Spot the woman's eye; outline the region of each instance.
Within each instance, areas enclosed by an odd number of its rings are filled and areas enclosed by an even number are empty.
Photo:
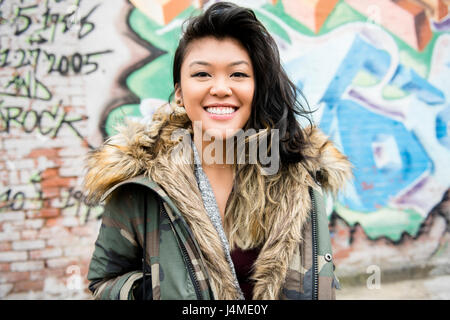
[[[232,74],[232,76],[239,77],[249,77],[248,75],[242,72],[236,72]]]
[[[191,76],[196,77],[205,77],[209,76],[209,74],[205,72],[199,72],[195,73]]]

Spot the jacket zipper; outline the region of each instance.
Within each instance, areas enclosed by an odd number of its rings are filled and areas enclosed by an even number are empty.
[[[313,243],[312,247],[313,255],[313,286],[312,299],[314,300],[318,300],[318,267],[317,254],[318,250],[317,245],[317,218],[315,198],[312,190],[310,187],[310,193],[312,205],[312,215],[311,219],[312,223],[312,238]]]
[[[186,247],[184,245],[179,237],[178,233],[177,233],[172,221],[169,216],[164,207],[162,201],[160,207],[160,208],[170,223],[178,240],[177,242],[178,242],[182,250],[183,258],[187,266],[188,271],[192,282],[194,286],[195,292],[198,300],[203,300],[203,298],[201,292],[200,285],[197,278],[195,274],[195,270],[191,261],[189,258]]]

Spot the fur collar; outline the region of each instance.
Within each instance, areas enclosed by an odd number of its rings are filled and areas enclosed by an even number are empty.
[[[172,135],[178,129],[185,129],[192,133],[191,124],[185,112],[178,110],[168,110],[166,106],[159,109],[154,115],[153,120],[148,126],[137,123],[130,123],[117,129],[119,133],[109,139],[99,148],[90,153],[87,160],[87,173],[85,177],[85,189],[90,200],[97,201],[114,185],[140,174],[145,174],[164,189],[180,211],[190,227],[199,245],[211,278],[212,285],[219,299],[236,299],[239,295],[233,284],[233,277],[226,260],[219,237],[206,213],[193,171],[192,152],[174,152],[181,144]],[[249,234],[258,234],[264,238],[261,251],[255,263],[252,277],[255,281],[254,299],[278,299],[283,286],[291,258],[301,239],[301,231],[309,213],[310,201],[308,194],[308,186],[317,187],[307,172],[319,172],[322,189],[335,195],[351,177],[351,166],[346,157],[340,153],[318,128],[307,128],[312,143],[305,152],[318,160],[307,161],[291,166],[289,170],[270,181],[262,179],[263,183],[277,183],[279,192],[262,206],[267,209],[263,217],[266,225],[260,221],[248,221],[247,225],[257,226],[249,229],[235,227],[233,233],[233,216],[240,204],[238,200],[230,202],[234,208],[227,209],[225,227],[231,245],[236,244],[245,249],[252,244]],[[258,174],[259,170],[254,170],[255,179],[262,180]]]

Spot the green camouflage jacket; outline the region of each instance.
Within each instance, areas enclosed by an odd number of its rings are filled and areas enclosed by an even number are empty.
[[[92,200],[106,200],[100,230],[88,273],[89,287],[95,299],[234,299],[233,288],[227,287],[228,272],[225,257],[214,263],[223,275],[223,284],[214,282],[214,267],[206,262],[210,260],[208,248],[217,241],[217,235],[203,236],[201,224],[206,216],[190,165],[165,157],[178,143],[169,144],[169,140],[177,126],[171,125],[177,121],[168,121],[166,112],[161,111],[154,116],[151,126],[129,124],[102,146],[90,154],[88,161],[88,172],[85,179],[86,190]],[[295,198],[290,209],[299,211],[303,220],[285,233],[297,235],[301,225],[300,236],[289,251],[282,234],[269,245],[263,247],[255,263],[256,279],[254,299],[334,299],[338,282],[335,276],[327,217],[324,205],[323,190],[336,194],[351,174],[350,165],[346,159],[318,129],[311,128],[312,149],[310,153],[316,152],[319,156],[318,163],[303,163],[303,167],[320,174],[322,188],[306,180],[288,195],[289,199]],[[184,121],[180,127],[186,128]]]

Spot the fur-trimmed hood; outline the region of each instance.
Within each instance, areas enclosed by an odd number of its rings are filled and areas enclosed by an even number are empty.
[[[162,187],[175,204],[192,230],[194,236],[200,247],[211,277],[212,284],[220,299],[236,299],[237,291],[233,284],[233,277],[227,263],[220,240],[205,210],[195,176],[192,152],[174,152],[181,141],[173,136],[177,129],[184,129],[192,134],[192,125],[185,112],[167,105],[160,108],[154,115],[151,124],[129,123],[117,129],[119,133],[111,137],[100,147],[89,154],[87,161],[87,171],[84,183],[88,198],[92,201],[100,201],[110,188],[121,182],[143,173]],[[310,172],[317,173],[323,190],[336,195],[351,177],[351,165],[347,159],[318,128],[306,128],[311,143],[304,152],[313,159],[290,166],[289,170],[274,177],[263,177],[258,170],[250,169],[249,174],[260,188],[251,189],[246,185],[238,186],[236,193],[262,192],[271,200],[260,204],[261,212],[247,215],[239,212],[252,212],[252,208],[243,208],[246,204],[242,197],[234,196],[225,214],[224,228],[231,246],[237,245],[245,250],[255,245],[261,245],[262,249],[254,265],[252,278],[256,281],[254,289],[254,299],[277,299],[286,277],[287,271],[296,246],[301,240],[301,233],[311,206],[307,187],[319,187],[310,176]],[[276,185],[275,192],[264,189],[265,184]],[[233,221],[239,221],[239,225],[233,225]]]

